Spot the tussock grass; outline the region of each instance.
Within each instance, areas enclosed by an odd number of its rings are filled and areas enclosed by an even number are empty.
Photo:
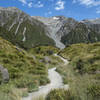
[[[100,81],[99,79],[100,75],[99,71],[100,73],[100,43],[95,43],[91,44],[77,44],[70,46],[69,47],[64,49],[60,54],[62,56],[70,60],[70,64],[66,66],[63,66],[63,68],[58,67],[60,68],[56,69],[61,73],[64,78],[65,81],[66,79],[69,85],[70,89],[70,90],[74,98],[74,100],[99,100],[100,98]],[[64,73],[65,71],[65,75]]]
[[[71,94],[68,90],[60,89],[57,89],[53,90],[47,95],[46,100],[73,100]]]
[[[4,94],[10,97],[11,98],[10,94],[8,93],[12,92],[12,90],[11,86],[13,85],[13,88],[18,88],[23,90],[23,88],[27,89],[27,91],[21,96],[26,96],[27,94],[27,92],[32,92],[38,90],[38,86],[40,85],[44,85],[48,83],[49,83],[48,76],[47,78],[48,74],[48,69],[45,65],[45,63],[39,61],[38,56],[35,60],[32,55],[27,53],[27,52],[13,45],[9,42],[1,38],[0,39],[0,64],[4,66],[6,69],[7,67],[10,77],[9,83],[6,84],[2,83],[1,74],[0,75],[0,91],[3,93],[0,95]],[[18,94],[16,91],[16,95]],[[16,96],[13,97],[17,98]],[[13,95],[15,95],[14,93]]]
[[[42,96],[40,96],[36,98],[32,97],[34,98],[31,100],[45,100],[45,98],[42,94]]]

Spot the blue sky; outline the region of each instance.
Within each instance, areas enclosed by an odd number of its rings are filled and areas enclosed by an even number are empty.
[[[63,15],[63,16],[75,18],[77,20],[89,19],[100,18],[100,0],[0,0],[0,6],[3,7],[16,7],[22,10],[32,16],[42,16],[47,17],[54,16]]]

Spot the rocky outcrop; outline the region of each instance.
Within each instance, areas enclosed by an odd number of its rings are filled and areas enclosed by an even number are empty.
[[[40,45],[52,45],[57,47],[61,49],[65,48],[66,45],[83,42],[87,43],[90,42],[95,42],[100,41],[100,18],[87,20],[77,21],[75,19],[71,18],[67,18],[63,16],[56,16],[47,18],[38,16],[30,16],[17,8],[13,7],[4,8],[0,7],[0,36],[1,36],[5,39],[6,39],[16,45],[26,49],[34,47]]]
[[[2,29],[0,28],[0,36],[4,37],[3,38],[8,40],[14,44],[27,49],[27,48],[31,48],[38,45],[55,45],[54,41],[46,34],[50,34],[49,33],[47,29],[47,26],[45,25],[41,22],[30,16],[17,8],[13,7],[4,8],[0,7],[0,27],[3,27]],[[4,27],[4,31],[3,30]]]
[[[74,29],[78,22],[75,20],[71,18],[67,18],[65,22],[58,31],[57,30],[56,36],[59,37],[60,41],[62,37],[68,34],[69,34],[69,32],[73,29]]]
[[[73,29],[67,34],[63,36],[61,41],[66,45],[78,43],[87,43],[92,42],[90,43],[100,41],[100,34],[99,34],[91,29],[92,28],[87,27],[85,24],[80,22],[81,23],[77,23],[75,28]]]
[[[9,80],[9,75],[8,70],[1,65],[0,64],[0,69],[2,80],[2,82],[7,83]]]
[[[52,38],[55,42],[57,47],[61,48],[62,49],[66,46],[64,45],[68,45],[78,43],[84,43],[95,42],[100,41],[100,19],[88,20],[77,21],[72,18],[66,18],[62,16],[57,16],[48,18],[40,17],[32,17],[42,22],[46,25],[47,25],[49,31],[49,35],[48,36]]]
[[[96,32],[98,32],[100,35],[100,18],[95,18],[97,19],[92,19],[88,20],[90,19],[86,20],[80,21],[85,24],[90,28]]]
[[[62,36],[62,34],[56,34],[60,28],[65,24],[63,23],[66,23],[67,18],[63,16],[56,16],[48,18],[36,16],[31,16],[34,18],[44,23],[47,27],[49,32],[48,36],[54,40],[56,44],[56,47],[63,49],[65,47],[63,43],[60,41]]]

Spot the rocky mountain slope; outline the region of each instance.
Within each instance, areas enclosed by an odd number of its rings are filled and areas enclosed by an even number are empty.
[[[58,37],[58,34],[56,34],[58,31],[64,24],[66,21],[68,19],[63,16],[56,16],[48,18],[36,16],[31,16],[34,18],[44,23],[48,28],[49,33],[49,37],[51,37],[55,42],[57,47],[64,49],[63,48],[65,47],[63,43],[60,41],[62,36],[61,33]]]
[[[46,25],[47,25],[49,33],[49,37],[51,37],[55,42],[57,47],[61,48],[62,50],[65,46],[72,44],[78,43],[82,43],[95,42],[100,41],[100,19],[88,20],[84,20],[79,22],[72,18],[67,18],[63,16],[56,16],[48,18],[46,18],[35,16],[37,17],[32,17],[42,22]]]
[[[66,45],[78,43],[82,43],[95,42],[100,41],[100,19],[96,19],[92,20],[85,20],[78,22],[75,23],[74,26],[73,25],[69,32],[68,31],[66,24],[68,24],[67,22],[64,26],[63,28],[62,26],[62,29],[65,28],[64,32],[65,34],[61,39],[62,42]],[[64,31],[62,30],[61,30],[57,32],[59,33],[57,34],[59,34]]]
[[[32,49],[33,52],[31,54],[31,50],[30,52],[26,52],[26,51],[16,46],[4,39],[0,37],[0,100],[21,100],[22,96],[28,96],[28,92],[32,92],[38,90],[38,87],[42,85],[45,85],[50,82],[48,78],[48,67],[54,66],[54,67],[58,65],[63,61],[60,59],[52,55],[54,54],[51,54],[54,53],[59,50],[55,48],[50,46],[43,46],[37,47]],[[52,51],[52,53],[50,52]]]
[[[87,26],[91,28],[95,31],[99,33],[100,33],[100,18],[95,18],[97,19],[86,20],[80,21],[82,22],[87,25]]]
[[[90,43],[100,41],[100,34],[93,29],[94,28],[89,28],[88,26],[83,23],[79,22],[81,23],[77,23],[74,29],[72,29],[69,33],[62,37],[61,41],[66,45],[78,43],[87,43],[92,42]]]
[[[99,80],[100,74],[100,42],[96,42],[98,43],[92,43],[86,44],[84,43],[74,44],[66,48],[60,52],[60,55],[65,58],[69,59],[70,61],[69,65],[64,67],[64,66],[59,68],[59,72],[65,72],[65,74],[62,74],[65,78],[66,79],[68,84],[70,84],[70,90],[72,94],[72,95],[74,98],[74,100],[78,100],[79,97],[79,100],[99,100],[100,98],[100,78]],[[66,100],[65,98],[64,100]]]
[[[100,19],[83,20],[79,22],[72,18],[67,18],[63,16],[56,16],[48,18],[36,16],[30,16],[26,14],[22,11],[14,7],[12,7],[4,8],[0,7],[0,36],[1,36],[5,39],[19,46],[28,49],[26,48],[31,48],[38,45],[52,45],[57,47],[61,49],[65,48],[65,46],[72,44],[78,43],[82,43],[95,42],[100,41]]]
[[[48,31],[45,25],[41,22],[24,13],[24,12],[14,7],[12,7],[4,8],[0,7],[0,36],[1,36],[6,39],[10,41],[15,44],[20,45],[20,46],[25,48],[29,48],[33,47],[37,45],[53,45],[55,44],[53,40],[52,39],[48,37]]]

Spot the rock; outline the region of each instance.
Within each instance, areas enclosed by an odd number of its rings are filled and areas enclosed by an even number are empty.
[[[46,57],[45,55],[44,60],[46,63],[50,63],[51,61],[51,60],[47,55]]]
[[[61,27],[62,27],[65,22],[66,22],[67,18],[63,16],[56,16],[48,18],[36,16],[34,16],[32,17],[44,23],[47,27],[49,34],[47,35],[55,41],[56,47],[57,47],[61,49],[65,48],[65,45],[60,41],[61,39],[61,35],[62,35],[61,33],[59,37],[57,34],[56,34]]]
[[[0,65],[0,71],[2,71],[4,69],[3,66]]]
[[[47,56],[43,57],[45,58],[40,59],[40,62],[45,63],[51,63],[51,59]]]
[[[0,69],[2,78],[2,82],[7,83],[9,80],[9,75],[8,70],[1,65],[0,64]]]
[[[4,82],[8,82],[9,80],[9,74],[7,69],[5,68],[2,72],[3,83]]]
[[[36,61],[36,56],[32,56],[34,61],[35,59]]]

